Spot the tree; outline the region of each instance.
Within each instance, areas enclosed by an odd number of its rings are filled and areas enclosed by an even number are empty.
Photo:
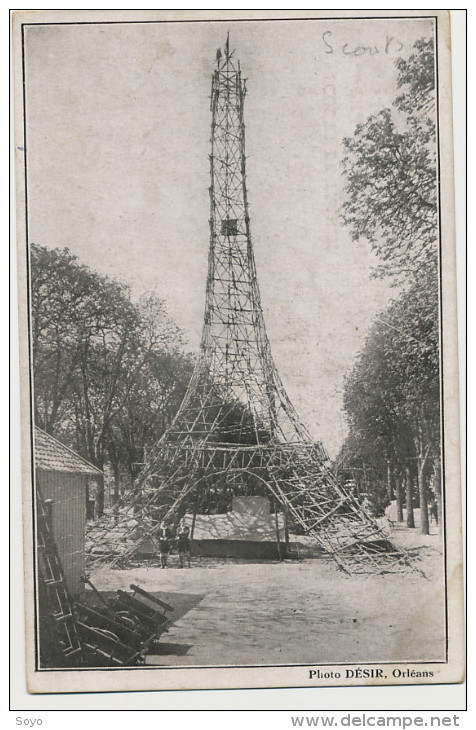
[[[146,295],[137,303],[133,303],[127,286],[91,271],[66,249],[62,250],[33,245],[31,249],[32,335],[35,408],[35,421],[47,431],[73,446],[91,462],[103,470],[106,459],[110,460],[117,476],[122,463],[132,473],[132,462],[150,441],[160,436],[180,398],[190,373],[190,365],[179,350],[182,340],[181,332],[167,315],[164,302],[154,295]],[[102,509],[103,493],[99,493],[99,513]]]
[[[437,188],[434,87],[434,64],[433,41],[421,39],[414,44],[415,51],[408,60],[400,59],[397,63],[398,72],[397,85],[404,92],[396,98],[392,109],[384,109],[357,126],[354,135],[344,140],[343,172],[346,178],[346,200],[342,215],[343,224],[350,228],[352,240],[369,240],[380,261],[373,275],[390,277],[395,284],[416,277],[423,272],[436,274],[438,262]]]
[[[108,453],[114,473],[115,485],[115,499],[119,498],[121,491],[120,484],[122,480],[121,475],[125,472],[126,483],[131,483],[137,473],[139,464],[143,462],[146,454],[160,438],[170,424],[182,401],[193,369],[193,363],[191,358],[183,354],[179,350],[172,352],[154,350],[148,357],[144,368],[135,376],[133,385],[125,394],[122,407],[111,421],[108,432]]]
[[[436,485],[440,451],[440,392],[438,311],[438,243],[434,49],[432,40],[421,39],[416,42],[409,58],[397,60],[397,86],[401,91],[391,109],[384,109],[357,126],[353,137],[344,139],[343,173],[346,179],[346,198],[341,217],[355,241],[367,240],[380,260],[372,276],[388,279],[400,292],[386,311],[377,318],[358,359],[345,384],[344,407],[347,413],[354,453],[365,453],[376,468],[382,469],[382,458],[387,462],[387,493],[394,477],[405,482],[408,524],[412,525],[413,484],[417,485],[423,532],[428,532],[427,500],[429,483],[433,478]],[[402,497],[397,489],[397,502]]]
[[[386,496],[383,475],[387,469],[405,484],[407,507],[411,527],[412,484],[415,480],[419,488],[419,503],[422,510],[423,528],[427,529],[425,522],[428,482],[433,473],[428,464],[437,464],[439,452],[439,382],[438,309],[437,294],[431,286],[422,287],[420,281],[394,301],[387,310],[374,324],[354,367],[345,380],[344,405],[350,428],[349,443],[345,443],[346,462],[349,463],[349,450],[354,461],[365,461],[379,474],[380,484],[374,486],[375,496],[380,501]]]
[[[32,245],[30,249],[33,370],[34,374],[35,421],[49,433],[72,433],[72,406],[70,395],[79,370],[81,355],[82,333],[85,327],[91,327],[96,319],[96,298],[98,286],[93,274],[78,264],[76,258],[67,249],[53,251],[41,246]]]

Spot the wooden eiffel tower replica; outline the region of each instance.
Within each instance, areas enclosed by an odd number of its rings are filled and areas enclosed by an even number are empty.
[[[310,536],[348,573],[400,570],[409,564],[407,556],[390,544],[371,517],[365,514],[356,500],[339,485],[327,465],[328,457],[323,444],[314,442],[290,402],[274,364],[264,322],[253,251],[247,198],[244,112],[245,82],[227,40],[224,51],[218,50],[211,91],[210,218],[210,240],[203,333],[197,363],[181,407],[137,479],[131,497],[93,527],[89,536],[93,559],[109,559],[123,565],[154,532],[161,521],[176,522],[184,513],[229,512],[232,496],[267,495],[285,516],[292,531]]]

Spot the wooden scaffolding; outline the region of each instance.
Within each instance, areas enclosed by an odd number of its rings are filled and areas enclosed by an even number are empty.
[[[251,237],[246,176],[244,105],[246,86],[228,39],[224,51],[218,51],[211,91],[210,218],[210,239],[203,333],[197,363],[182,405],[172,423],[148,459],[130,494],[99,522],[90,527],[88,538],[89,559],[124,563],[152,536],[162,520],[176,522],[187,511],[228,510],[232,495],[267,494],[285,514],[292,529],[310,536],[348,573],[405,570],[410,564],[407,554],[391,545],[376,523],[338,482],[328,466],[328,455],[322,443],[314,441],[299,418],[285,390],[272,357],[264,321]]]

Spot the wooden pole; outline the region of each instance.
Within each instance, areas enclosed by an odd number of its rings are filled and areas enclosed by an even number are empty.
[[[284,508],[284,526],[285,548],[285,556],[289,556],[289,534],[288,513],[288,509]]]
[[[278,506],[275,498],[274,500],[275,522],[277,545],[279,560],[282,561],[282,554],[280,537],[279,532],[278,510]]]
[[[190,539],[191,541],[193,538],[195,525],[196,517],[196,510],[194,509],[192,520],[191,530]]]

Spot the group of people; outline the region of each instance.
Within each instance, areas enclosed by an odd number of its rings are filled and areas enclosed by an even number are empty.
[[[167,568],[168,557],[175,541],[180,563],[180,568],[184,568],[184,561],[187,560],[187,564],[190,569],[191,565],[190,559],[191,545],[190,529],[183,518],[179,524],[174,538],[171,528],[163,521],[160,524],[156,534],[158,542],[161,568]]]

